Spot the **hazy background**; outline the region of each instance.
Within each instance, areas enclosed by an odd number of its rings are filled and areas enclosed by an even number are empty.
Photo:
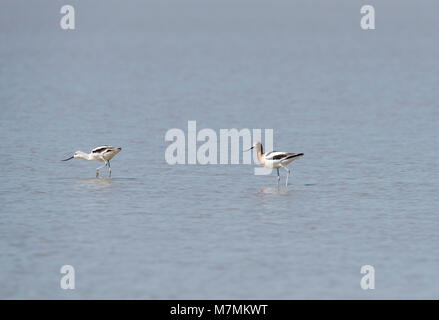
[[[186,1],[2,1],[0,13],[0,252],[0,297],[9,299],[30,298],[231,299],[354,298],[439,298],[438,138],[438,1]],[[252,165],[168,165],[164,159],[166,131],[172,128],[187,130],[187,120],[196,120],[198,128],[273,128],[275,149],[306,154],[293,164],[289,187],[276,189],[276,176],[254,176]],[[77,150],[89,151],[103,143],[124,148],[112,161],[113,179],[94,179],[96,164],[81,160],[59,161]],[[366,32],[360,28],[360,7],[366,3],[376,6],[376,30]],[[64,31],[59,27],[61,5],[72,4],[76,10],[76,31]],[[360,268],[367,263],[376,268],[376,289],[365,291],[360,288]],[[60,268],[67,263],[76,269],[76,290],[60,290]]]

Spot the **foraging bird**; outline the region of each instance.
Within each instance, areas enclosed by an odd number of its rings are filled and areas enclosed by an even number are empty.
[[[72,157],[68,158],[61,161],[66,161],[70,160],[74,158],[80,158],[84,160],[106,162],[103,166],[96,168],[96,177],[99,177],[99,169],[104,168],[102,167],[108,166],[109,177],[111,177],[111,172],[110,161],[115,155],[121,151],[121,148],[118,148],[110,146],[102,146],[96,148],[92,150],[90,154],[80,151],[76,151]]]
[[[257,157],[259,161],[264,167],[269,168],[276,168],[278,177],[277,178],[279,185],[280,177],[279,172],[279,168],[284,168],[288,172],[286,180],[286,186],[288,186],[288,178],[291,171],[286,167],[288,164],[304,155],[303,153],[288,153],[284,152],[274,151],[264,154],[263,149],[261,142],[257,141],[253,145],[250,149],[244,151],[248,151],[254,149],[257,151]]]

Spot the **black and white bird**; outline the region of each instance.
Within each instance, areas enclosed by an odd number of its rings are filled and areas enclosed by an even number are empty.
[[[293,161],[303,156],[303,153],[290,153],[284,152],[274,151],[264,154],[263,149],[261,142],[257,141],[253,145],[250,149],[246,150],[247,151],[254,149],[257,151],[257,157],[259,161],[264,167],[272,169],[275,168],[277,169],[277,180],[279,185],[280,177],[279,172],[279,168],[283,168],[287,171],[286,186],[288,186],[288,179],[290,171],[286,166]]]
[[[99,170],[104,167],[108,165],[108,176],[111,177],[111,172],[110,161],[115,155],[121,151],[121,148],[118,148],[110,146],[101,146],[94,149],[88,154],[84,152],[80,151],[76,151],[73,156],[61,161],[66,161],[70,160],[74,158],[78,158],[91,161],[95,161],[106,162],[103,166],[96,168],[96,177],[99,177]]]

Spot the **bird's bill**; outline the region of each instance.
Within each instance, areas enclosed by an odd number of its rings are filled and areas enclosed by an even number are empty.
[[[74,156],[72,156],[68,158],[61,161],[66,161],[70,160],[74,158]]]
[[[255,147],[253,145],[252,147],[246,150],[243,151],[246,152],[251,150]]]

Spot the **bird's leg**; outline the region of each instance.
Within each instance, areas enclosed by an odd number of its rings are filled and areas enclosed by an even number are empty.
[[[284,167],[283,168],[287,171],[286,184],[286,188],[288,185],[288,179],[290,174],[290,170],[288,168]]]
[[[109,176],[110,178],[111,176],[111,172],[110,161],[108,161],[107,164],[108,164]]]
[[[277,168],[277,180],[279,186],[280,179],[279,168]]]
[[[107,165],[106,162],[103,166],[96,168],[96,177],[99,177],[99,170]]]

